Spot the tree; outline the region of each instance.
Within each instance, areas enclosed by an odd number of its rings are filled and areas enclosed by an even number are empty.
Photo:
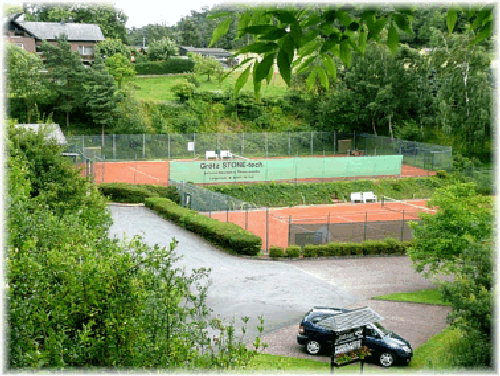
[[[106,58],[112,57],[114,54],[119,53],[126,57],[128,59],[130,59],[130,50],[121,40],[117,39],[106,39],[96,44],[96,55],[103,56]]]
[[[112,125],[115,121],[116,110],[119,99],[114,80],[119,81],[119,87],[121,87],[121,80],[125,79],[127,72],[126,68],[121,68],[121,66],[113,65],[113,61],[119,61],[120,58],[125,60],[126,64],[130,64],[126,58],[118,53],[105,61],[113,67],[109,74],[100,57],[96,56],[94,63],[84,83],[84,94],[83,99],[94,122],[102,128],[102,146],[104,146],[104,139],[105,127]],[[119,78],[114,77],[115,73]]]
[[[180,30],[182,39],[182,45],[186,46],[195,47],[202,47],[201,32],[201,26],[194,19],[190,18],[183,18],[178,24],[178,29]]]
[[[105,38],[114,39],[118,39],[125,43],[127,42],[126,38],[127,32],[125,25],[128,17],[121,11],[116,9],[110,5],[86,5],[82,4],[68,5],[49,5],[43,4],[31,3],[24,5],[25,17],[27,21],[50,22],[55,22],[68,21],[70,17],[74,23],[94,23],[99,25]]]
[[[402,8],[378,10],[374,9],[355,9],[349,6],[327,8],[286,6],[282,7],[255,8],[245,11],[239,19],[237,39],[249,33],[258,40],[247,47],[240,49],[239,53],[257,53],[258,57],[250,58],[240,63],[241,66],[252,63],[240,76],[235,85],[235,93],[239,91],[248,79],[250,69],[253,69],[254,94],[259,96],[262,79],[269,79],[269,73],[275,61],[285,82],[289,85],[294,69],[300,71],[302,67],[309,65],[316,60],[325,61],[326,69],[319,67],[310,74],[312,78],[317,74],[322,78],[322,85],[326,88],[328,83],[325,77],[335,77],[337,68],[330,56],[331,52],[340,58],[345,67],[350,67],[352,51],[364,53],[369,40],[379,41],[382,30],[387,27],[387,45],[393,54],[397,51],[399,43],[399,31],[411,34],[412,10]],[[480,9],[460,8],[468,21],[473,21],[471,27],[478,34],[473,42],[477,43],[491,36],[493,12],[491,6]],[[231,21],[230,12],[222,12],[210,18],[226,17],[214,31],[211,42],[211,46],[228,31]],[[457,9],[449,8],[447,15],[448,32],[452,32],[457,22]]]
[[[155,41],[149,44],[148,53],[148,58],[153,61],[166,60],[171,57],[179,55],[178,48],[174,41],[164,36],[161,40]]]
[[[28,123],[30,123],[30,115],[39,99],[44,95],[48,95],[46,85],[46,81],[42,71],[44,69],[42,60],[35,53],[30,53],[23,49],[7,42],[7,89],[10,96],[24,98],[26,102],[28,118]]]
[[[66,123],[69,128],[69,114],[83,104],[82,85],[85,78],[85,69],[78,53],[71,50],[71,46],[68,42],[66,36],[64,36],[56,40],[56,46],[44,41],[41,48],[46,60],[46,67],[49,71],[49,88],[56,96],[56,103],[59,103],[58,108],[66,113]]]
[[[109,73],[113,76],[117,83],[119,88],[121,89],[122,83],[127,81],[136,75],[135,69],[130,62],[128,58],[120,53],[117,53],[110,57],[105,60],[105,65]]]
[[[458,366],[484,366],[491,367],[492,358],[491,327],[494,297],[493,292],[492,261],[494,212],[492,196],[477,195],[473,182],[440,188],[435,192],[428,205],[438,207],[437,214],[422,214],[422,223],[411,223],[415,241],[408,252],[416,270],[431,278],[436,278],[442,275],[453,275],[453,280],[440,282],[444,298],[452,303],[452,311],[448,317],[449,322],[462,330],[465,335],[459,346],[456,358]]]
[[[211,76],[220,76],[224,71],[224,70],[220,62],[215,59],[214,57],[204,56],[194,53],[187,54],[194,60],[195,64],[195,74],[200,75],[207,75],[208,81],[211,81]]]

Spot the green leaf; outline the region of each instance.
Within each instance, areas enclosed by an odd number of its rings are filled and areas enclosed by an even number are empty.
[[[390,50],[393,54],[396,54],[398,46],[399,46],[399,35],[396,28],[392,23],[388,31],[388,39],[387,43]]]
[[[260,98],[261,82],[260,80],[257,80],[257,72],[258,64],[254,64],[253,73],[253,78],[254,94],[257,100],[261,99]]]
[[[292,36],[288,36],[284,38],[283,44],[281,48],[287,53],[289,60],[289,64],[290,66],[293,62],[293,60],[295,53],[294,45],[293,43],[293,39],[290,37]]]
[[[246,52],[263,53],[270,52],[276,50],[278,46],[278,44],[273,42],[265,43],[261,42],[257,42],[250,45],[239,50],[239,53],[248,53]]]
[[[248,80],[250,72],[251,66],[248,66],[240,75],[236,81],[235,86],[234,93],[234,95],[236,98],[239,92],[243,87]]]
[[[275,15],[276,18],[283,24],[290,24],[296,22],[297,22],[297,20],[295,16],[295,13],[291,11],[278,11]]]
[[[293,40],[294,44],[294,45],[298,47],[302,45],[302,40],[301,42],[302,36],[302,29],[298,23],[299,22],[295,22],[290,25],[290,34]]]
[[[452,9],[449,9],[446,16],[446,20],[448,28],[449,34],[450,36],[452,33],[454,28],[457,21],[457,12],[454,8],[450,8]]]
[[[335,83],[336,77],[336,67],[334,62],[332,58],[328,55],[323,55],[322,57],[322,61],[328,73],[332,78],[332,79]]]
[[[359,31],[358,41],[358,45],[361,52],[362,53],[364,53],[366,51],[367,45],[367,39],[368,33],[364,29]]]
[[[352,22],[352,21],[347,12],[343,11],[337,11],[335,15],[335,16],[342,24],[342,25],[346,27],[346,28],[349,27]]]
[[[395,14],[392,16],[395,22],[399,29],[409,34],[413,34],[413,32],[411,28],[410,29],[410,24],[406,17],[403,15]]]
[[[489,21],[483,28],[476,36],[472,42],[473,45],[478,43],[490,37],[492,32],[491,28],[492,24],[492,21]]]
[[[312,91],[313,88],[315,83],[316,70],[313,70],[309,75],[307,79],[306,80],[306,85],[307,91]]]
[[[488,10],[481,10],[478,14],[476,18],[474,20],[471,26],[472,29],[474,30],[485,23],[485,22],[489,20],[491,15],[492,15],[491,9],[486,9]]]
[[[281,76],[285,82],[289,87],[290,84],[290,71],[291,73],[290,65],[290,61],[288,53],[283,49],[280,49],[277,56],[277,63],[280,73]]]
[[[312,14],[314,15],[309,15],[305,20],[300,22],[300,26],[303,28],[306,28],[312,25],[315,25],[319,23],[320,19],[318,15],[316,14]]]
[[[359,23],[355,22],[351,22],[351,24],[349,26],[349,30],[352,31],[357,31],[359,29],[360,25]]]
[[[251,19],[249,14],[248,13],[244,13],[244,14],[240,16],[238,24],[237,29],[236,39],[238,39],[245,34],[244,31],[244,30],[248,25]]]
[[[271,40],[280,39],[287,35],[288,34],[286,30],[283,28],[276,28],[276,29],[269,32],[265,34],[260,37],[261,40]]]
[[[304,57],[309,55],[313,52],[317,50],[320,44],[320,41],[318,40],[314,40],[309,43],[305,45],[301,48],[299,50],[299,56]]]
[[[311,63],[317,58],[317,55],[311,55],[313,56],[309,56],[304,62],[303,61],[297,69],[295,73],[296,75],[300,75],[303,72],[308,68],[309,68]]]
[[[368,39],[378,39],[378,37],[380,33],[386,24],[388,20],[385,16],[371,23],[370,19],[367,20],[367,24],[369,32],[367,40]]]
[[[245,34],[260,35],[266,34],[271,32],[272,31],[278,29],[274,26],[266,25],[259,25],[257,26],[253,26],[247,27],[243,30]]]
[[[216,19],[227,16],[232,16],[232,13],[228,12],[218,12],[220,13],[211,14],[207,15],[207,19]]]
[[[264,79],[268,76],[270,68],[271,70],[274,62],[275,54],[276,53],[270,53],[265,55],[264,59],[259,63],[257,63],[257,67],[255,71],[256,75],[253,80],[257,79],[256,80],[260,81]]]
[[[345,66],[350,67],[351,63],[351,48],[350,48],[348,40],[343,40],[340,44],[340,57]]]
[[[322,85],[325,89],[328,94],[329,91],[329,82],[328,77],[326,73],[322,67],[316,67],[315,70],[316,70],[318,74]]]
[[[220,23],[216,28],[213,33],[212,36],[209,46],[210,47],[217,42],[218,39],[227,33],[232,20],[233,19],[229,18]]]

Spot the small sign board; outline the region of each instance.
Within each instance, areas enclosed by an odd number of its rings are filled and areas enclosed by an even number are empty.
[[[362,343],[363,335],[363,328],[361,327],[352,329],[346,330],[336,333],[335,340],[335,355],[349,352],[357,349],[361,347]]]
[[[188,142],[187,149],[189,151],[194,151],[195,149],[195,142]]]

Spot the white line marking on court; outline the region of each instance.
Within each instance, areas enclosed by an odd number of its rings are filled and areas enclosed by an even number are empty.
[[[141,174],[146,175],[151,178],[154,179],[156,179],[158,181],[161,179],[152,176],[148,174],[138,170],[132,167],[129,167],[130,169],[135,171]]]

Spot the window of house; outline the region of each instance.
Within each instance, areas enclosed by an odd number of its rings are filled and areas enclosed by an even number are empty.
[[[93,47],[81,46],[79,46],[79,52],[81,56],[89,56],[93,55]]]
[[[23,48],[23,43],[15,43],[15,46],[22,48]]]

